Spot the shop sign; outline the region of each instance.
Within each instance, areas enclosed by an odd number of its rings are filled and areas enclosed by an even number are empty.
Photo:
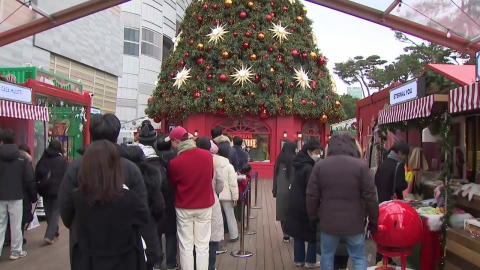
[[[96,108],[92,107],[91,110],[91,112],[89,113],[94,114],[101,114],[101,109]]]
[[[396,105],[419,98],[424,97],[425,95],[425,87],[424,78],[417,78],[401,85],[390,90],[390,106]]]
[[[40,70],[37,70],[37,75],[36,79],[39,81],[70,91],[73,91],[78,93],[82,93],[82,88],[83,88],[82,84],[71,82],[54,75],[44,72]]]
[[[246,146],[250,148],[258,148],[258,140],[255,138],[254,138],[252,134],[240,133],[242,134],[231,134],[232,138],[237,136],[242,138],[245,143]]]
[[[8,83],[2,82],[0,82],[0,99],[2,99],[14,101],[18,102],[31,104],[32,102],[32,90],[29,88],[24,87]]]

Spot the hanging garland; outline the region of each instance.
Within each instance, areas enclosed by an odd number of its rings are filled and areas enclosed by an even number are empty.
[[[394,132],[398,130],[405,131],[413,129],[422,130],[427,127],[432,126],[432,123],[441,123],[439,134],[440,138],[437,142],[441,150],[441,155],[440,159],[443,160],[441,175],[441,179],[443,179],[443,187],[441,195],[445,204],[446,209],[443,220],[441,232],[441,247],[443,251],[443,255],[438,266],[438,270],[446,270],[446,253],[447,233],[450,226],[450,219],[455,208],[455,203],[453,195],[453,190],[450,185],[451,177],[451,172],[453,145],[453,133],[451,130],[451,119],[447,112],[441,113],[443,114],[426,118],[414,119],[410,120],[379,125],[378,134],[380,141],[376,146],[381,159],[376,159],[382,162],[383,160],[383,156],[386,150],[384,146],[387,139],[388,132]]]

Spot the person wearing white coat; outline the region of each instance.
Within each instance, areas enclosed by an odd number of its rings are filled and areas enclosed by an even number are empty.
[[[239,238],[237,223],[235,216],[234,210],[234,206],[236,206],[239,196],[238,186],[237,179],[237,175],[234,168],[230,163],[228,157],[229,153],[227,148],[219,148],[218,155],[214,155],[214,167],[220,167],[222,171],[224,178],[224,187],[223,191],[219,195],[219,200],[224,212],[228,227],[229,234],[231,242],[236,242]]]

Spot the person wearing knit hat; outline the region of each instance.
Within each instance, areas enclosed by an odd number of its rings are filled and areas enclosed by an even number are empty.
[[[157,139],[157,133],[153,126],[149,123],[146,123],[146,124],[142,126],[138,134],[138,139],[140,144],[146,145],[154,147],[156,143]]]

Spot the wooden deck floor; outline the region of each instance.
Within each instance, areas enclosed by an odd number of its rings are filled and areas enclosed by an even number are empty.
[[[272,180],[259,180],[259,192],[258,196],[259,204],[263,209],[252,209],[252,215],[257,217],[251,220],[251,229],[258,234],[246,236],[245,241],[246,250],[252,252],[253,256],[249,258],[235,258],[230,255],[231,251],[239,249],[240,243],[227,243],[228,252],[217,256],[217,270],[250,270],[254,269],[261,270],[285,270],[296,269],[293,263],[293,241],[290,243],[284,243],[280,223],[275,221],[275,200],[271,195],[272,185]],[[45,245],[43,239],[43,235],[45,231],[45,225],[43,221],[41,227],[35,229],[27,232],[26,235],[28,242],[25,246],[25,250],[29,252],[28,257],[15,261],[8,261],[9,248],[5,248],[1,257],[0,266],[0,270],[65,270],[70,269],[69,264],[68,230],[62,226],[60,230],[61,235],[58,241],[53,245]],[[369,244],[370,248],[367,251],[367,260],[368,256],[369,250],[373,250]],[[371,262],[375,259],[371,257]]]

